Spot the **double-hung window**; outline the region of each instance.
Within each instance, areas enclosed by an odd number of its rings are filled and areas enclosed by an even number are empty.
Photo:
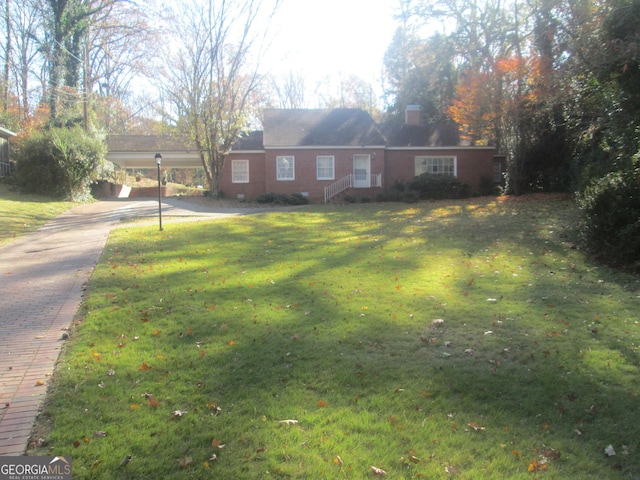
[[[335,180],[335,160],[334,156],[330,155],[320,155],[316,157],[317,169],[317,180]]]
[[[232,183],[249,183],[249,160],[232,160]]]
[[[276,156],[277,181],[290,181],[295,180],[295,160],[294,156]]]
[[[417,176],[424,173],[456,176],[456,156],[417,156],[415,159],[415,175]]]

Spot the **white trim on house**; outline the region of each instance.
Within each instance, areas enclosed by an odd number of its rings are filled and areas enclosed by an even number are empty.
[[[169,152],[165,151],[155,152],[126,152],[120,151],[116,152],[107,152],[106,159],[118,165],[123,168],[157,168],[155,157],[155,153],[161,153],[162,157],[162,168],[202,168],[202,162],[198,153],[194,151],[186,152]]]
[[[9,130],[2,127],[0,127],[0,136],[8,139],[10,137],[14,137],[18,135],[14,132]]]
[[[231,162],[231,183],[250,183],[250,163],[248,159],[232,159]]]
[[[280,155],[276,157],[276,181],[295,181],[295,156],[291,155]],[[285,165],[281,166],[280,163],[281,160],[290,161],[292,165]],[[290,175],[288,174],[290,169]]]
[[[353,150],[357,149],[361,150],[370,149],[390,149],[382,145],[368,145],[346,146],[319,145],[317,146],[285,146],[287,145],[279,146],[281,145],[273,146],[265,145],[265,150],[314,150],[320,151],[331,150]],[[234,149],[230,153],[237,153]]]
[[[426,151],[449,150],[495,150],[495,147],[485,146],[473,147],[475,146],[411,146],[409,147],[385,147],[385,150],[404,151]]]
[[[330,155],[320,154],[316,156],[316,180],[320,181],[325,180],[335,180],[335,155]],[[326,175],[322,176],[320,173],[321,169],[327,171],[330,169],[330,175]],[[321,167],[320,163],[322,159],[322,161],[330,162],[330,166],[326,165]]]
[[[416,155],[414,158],[414,171],[416,176],[424,173],[428,173],[438,175],[449,175],[457,178],[457,156],[453,155]],[[451,165],[449,165],[449,161],[451,161]]]

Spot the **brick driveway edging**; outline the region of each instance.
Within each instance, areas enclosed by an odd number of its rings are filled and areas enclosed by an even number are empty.
[[[0,274],[2,289],[0,293],[0,456],[15,456],[25,454],[32,429],[46,397],[47,387],[62,348],[64,332],[70,326],[81,303],[84,287],[100,257],[111,229],[117,226],[123,217],[143,218],[157,216],[158,202],[151,200],[135,199],[135,201],[115,201],[97,202],[73,208],[52,220],[39,230],[0,247]],[[257,210],[242,209],[234,210],[209,208],[177,200],[167,199],[162,203],[168,222],[214,218],[253,213]]]

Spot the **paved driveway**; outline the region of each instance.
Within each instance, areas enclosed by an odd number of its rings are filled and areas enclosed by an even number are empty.
[[[127,218],[144,218],[153,223],[158,223],[158,200],[129,200],[103,201],[76,207],[55,218],[39,230],[0,247],[0,417],[0,455],[21,455],[25,452],[33,424],[45,398],[48,383],[61,349],[65,332],[72,320],[82,299],[83,290],[101,254],[110,231]],[[169,198],[163,200],[163,222],[218,218],[260,212],[268,209],[247,209],[221,208]]]

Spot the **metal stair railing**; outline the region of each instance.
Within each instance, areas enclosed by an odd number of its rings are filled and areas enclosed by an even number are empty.
[[[349,174],[336,182],[326,187],[324,191],[324,201],[326,204],[329,199],[345,190],[353,187],[353,175]]]

